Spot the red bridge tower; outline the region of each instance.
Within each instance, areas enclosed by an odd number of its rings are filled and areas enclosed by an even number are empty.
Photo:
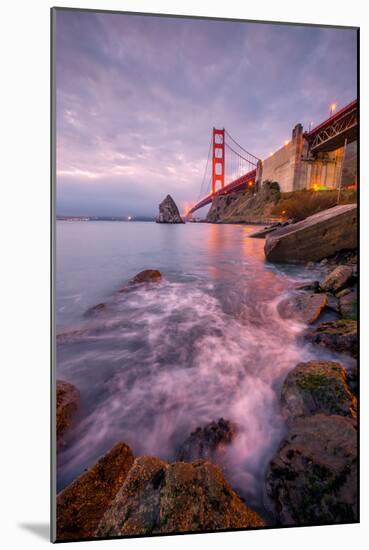
[[[212,194],[214,194],[219,188],[224,189],[225,165],[225,159],[224,132],[225,134],[224,127],[222,130],[213,128],[212,153]]]

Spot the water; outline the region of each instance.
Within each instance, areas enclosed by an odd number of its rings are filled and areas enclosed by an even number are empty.
[[[192,224],[168,226],[149,223],[86,222],[57,222],[57,333],[63,334],[57,348],[57,377],[75,384],[80,390],[82,403],[77,425],[70,435],[69,446],[58,454],[58,486],[60,490],[118,441],[125,441],[133,450],[135,455],[150,454],[172,461],[179,444],[197,427],[222,417],[234,421],[239,430],[234,442],[226,451],[227,479],[251,505],[260,509],[265,468],[284,434],[285,426],[278,407],[278,391],[285,375],[299,362],[328,354],[303,343],[301,324],[281,318],[277,311],[278,300],[298,281],[315,278],[315,274],[300,267],[276,266],[264,262],[264,240],[248,238],[255,226]],[[136,273],[147,268],[159,268],[165,278],[161,283],[116,294]],[[87,308],[101,302],[108,304],[106,312],[87,320],[82,316]]]

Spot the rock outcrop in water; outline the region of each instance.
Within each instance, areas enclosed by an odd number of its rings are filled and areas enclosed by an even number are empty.
[[[146,283],[156,283],[162,280],[162,275],[160,271],[156,269],[147,269],[138,273],[124,286],[118,290],[118,294],[125,294],[130,292],[134,290],[134,286]],[[100,315],[108,312],[109,308],[114,305],[112,301],[110,304],[104,303],[99,303],[87,309],[84,314],[84,318],[93,318]],[[58,339],[60,340],[60,335]]]
[[[349,250],[357,248],[357,205],[351,204],[337,206],[311,216],[299,222],[277,230],[266,236],[264,251],[267,260],[275,262],[297,262],[318,261],[345,249]]]
[[[353,273],[352,267],[348,265],[340,265],[335,268],[324,280],[321,284],[321,288],[325,291],[336,293],[345,287],[346,287]]]
[[[302,525],[347,522],[357,522],[357,434],[354,420],[346,416],[317,414],[312,416],[297,417],[292,424],[286,437],[271,462],[267,473],[266,484],[267,493],[273,502],[275,516],[281,525]]]
[[[70,383],[59,380],[56,383],[56,421],[57,443],[59,447],[64,445],[64,434],[70,427],[72,425],[75,414],[79,406],[80,400],[80,394],[77,388]]]
[[[281,391],[281,406],[288,419],[288,432],[272,460],[267,471],[266,482],[266,491],[273,505],[273,512],[278,522],[283,525],[301,525],[357,521],[357,442],[356,419],[356,399],[349,388],[345,371],[340,364],[332,362],[312,362],[300,364],[287,375]]]
[[[178,462],[169,464],[155,457],[144,456],[136,459],[123,485],[101,520],[96,535],[102,537],[132,535],[144,535],[166,533],[197,532],[213,531],[218,529],[260,527],[264,526],[264,522],[257,514],[247,507],[227,483],[218,467],[205,461],[197,461],[190,463]]]
[[[102,458],[93,466],[57,495],[57,541],[76,540],[94,537],[98,524],[108,507],[123,484],[128,472],[133,464],[134,459],[131,449],[124,443],[118,443]]]
[[[350,289],[346,289],[341,293],[337,294],[339,301],[339,309],[340,313],[344,318],[348,319],[353,320],[357,319],[357,291],[355,287]]]
[[[356,400],[349,387],[346,380],[346,370],[338,363],[330,361],[310,361],[310,362],[298,364],[287,376],[282,387],[281,398],[282,409],[288,417],[292,418],[303,415],[310,415],[320,413],[356,417]]]
[[[143,271],[142,271],[135,275],[133,279],[130,282],[134,284],[149,283],[154,282],[158,282],[162,279],[162,275],[160,271],[155,269],[147,269]]]
[[[159,215],[157,219],[156,218],[157,223],[164,223],[173,224],[184,223],[181,217],[177,206],[173,199],[170,195],[166,195],[168,196],[160,203],[159,208]]]
[[[322,293],[296,292],[279,303],[278,310],[282,318],[290,318],[295,319],[303,323],[310,324],[314,323],[319,317],[324,308],[328,305],[328,299],[326,295]]]
[[[93,317],[102,313],[106,312],[108,306],[104,303],[99,303],[87,309],[84,314],[84,317],[89,318]]]
[[[179,461],[190,461],[198,459],[205,459],[218,464],[219,455],[224,447],[232,442],[237,432],[237,428],[234,424],[227,420],[221,418],[216,422],[212,422],[203,427],[199,427],[190,434],[179,450],[177,457]]]
[[[260,527],[265,525],[263,519],[248,507],[244,503],[226,482],[219,467],[203,460],[188,463],[182,462],[168,463],[151,456],[140,457],[135,460],[129,447],[124,443],[117,443],[105,456],[57,495],[57,541],[68,541],[98,537],[202,531],[232,528]]]
[[[357,356],[357,345],[358,341],[357,336],[357,321],[350,319],[339,319],[341,320],[323,323],[311,330],[307,332],[305,336],[307,340],[314,344],[316,344],[333,351],[346,354],[356,358]]]

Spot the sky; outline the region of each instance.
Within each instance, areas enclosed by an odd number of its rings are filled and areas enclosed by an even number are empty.
[[[306,130],[311,122],[315,125],[329,116],[330,103],[336,103],[338,109],[356,98],[356,30],[345,29],[145,16],[58,10],[56,16],[56,130],[57,214],[100,216],[157,215],[159,203],[168,193],[172,195],[182,212],[198,198],[207,158],[212,127],[225,128],[245,148],[259,158],[264,158],[291,137],[292,128],[300,121]]]

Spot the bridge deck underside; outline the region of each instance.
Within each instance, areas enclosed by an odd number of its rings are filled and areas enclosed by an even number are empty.
[[[313,153],[333,151],[343,146],[346,139],[348,143],[357,140],[357,134],[358,121],[357,112],[357,101],[355,100],[325,121],[309,132],[304,135],[309,143],[311,153]]]
[[[326,152],[333,151],[343,146],[345,142],[345,139],[347,139],[347,143],[351,143],[357,139],[357,124],[347,129],[336,135],[331,136],[327,135],[321,142],[311,147],[311,151],[315,153],[322,152]]]

